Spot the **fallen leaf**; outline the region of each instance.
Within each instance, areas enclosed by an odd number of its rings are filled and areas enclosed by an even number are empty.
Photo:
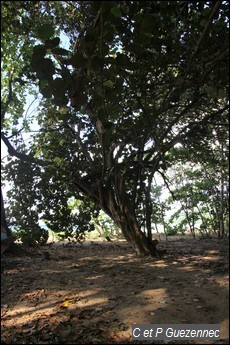
[[[102,311],[104,309],[101,307],[97,307],[96,306],[95,311]]]
[[[66,301],[62,303],[63,308],[64,307],[68,307],[69,305],[74,303],[74,301],[72,300],[66,300]]]

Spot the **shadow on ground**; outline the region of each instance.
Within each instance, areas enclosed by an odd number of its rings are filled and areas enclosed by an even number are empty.
[[[2,261],[2,344],[82,344],[131,343],[131,325],[136,323],[153,324],[165,324],[202,323],[221,324],[221,338],[219,343],[228,343],[228,242],[223,240],[180,240],[176,239],[159,245],[167,249],[167,255],[160,260],[149,258],[142,259],[135,256],[131,248],[124,242],[101,242],[89,241],[83,244],[58,245],[54,244],[31,250],[20,250],[8,254]],[[203,341],[207,344],[216,344],[216,341]],[[43,252],[49,252],[50,259],[46,256]],[[191,341],[190,343],[202,343],[202,341]],[[181,343],[168,340],[167,343]],[[164,341],[154,341],[154,343],[164,343]]]

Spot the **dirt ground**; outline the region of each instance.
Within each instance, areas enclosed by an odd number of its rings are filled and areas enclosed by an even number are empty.
[[[167,248],[167,253],[162,259],[138,258],[128,244],[122,240],[110,242],[98,241],[88,241],[82,244],[65,244],[55,243],[34,249],[23,248],[18,245],[15,250],[5,254],[1,266],[1,342],[7,344],[72,344],[143,343],[147,344],[168,343],[177,344],[186,342],[177,340],[157,341],[131,341],[132,324],[220,324],[221,336],[219,341],[189,341],[185,343],[210,344],[227,344],[229,336],[228,321],[229,302],[228,287],[228,250],[229,244],[227,240],[208,239],[196,240],[172,237],[166,242],[160,242],[158,248]]]

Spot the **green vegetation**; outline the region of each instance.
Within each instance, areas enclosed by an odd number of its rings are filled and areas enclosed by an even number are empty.
[[[9,228],[36,233],[41,219],[50,230],[78,240],[88,231],[101,227],[105,234],[110,233],[110,226],[106,218],[100,219],[101,209],[114,223],[113,229],[120,229],[124,237],[140,255],[157,255],[157,249],[152,240],[152,229],[154,224],[161,223],[168,234],[174,231],[171,224],[167,224],[165,214],[171,200],[165,206],[157,191],[157,202],[153,186],[154,177],[158,174],[172,193],[172,197],[181,204],[180,211],[184,218],[178,225],[182,232],[187,226],[194,235],[197,220],[202,220],[201,232],[214,231],[222,238],[228,231],[228,177],[226,158],[228,150],[228,65],[228,41],[229,35],[228,2],[192,1],[64,1],[49,2],[45,1],[22,1],[18,2],[2,1],[2,114],[1,137],[8,150],[7,164],[3,166],[3,180],[12,183],[7,195],[6,221]],[[36,100],[36,111],[29,111],[26,102],[28,95],[30,100]],[[62,43],[68,39],[68,48]]]

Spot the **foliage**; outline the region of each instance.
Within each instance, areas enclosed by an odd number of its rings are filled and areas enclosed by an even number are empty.
[[[121,234],[120,229],[116,225],[113,220],[109,217],[102,211],[100,211],[100,212],[97,217],[96,217],[93,219],[98,236],[103,238],[104,240],[107,237],[111,238],[116,237],[116,238],[120,236]]]
[[[17,150],[13,152],[15,156],[35,162],[41,166],[40,170],[33,170],[36,176],[34,180],[40,191],[34,197],[33,203],[52,230],[78,233],[85,230],[71,214],[68,204],[70,196],[85,203],[87,210],[102,209],[122,230],[123,234],[139,254],[151,254],[151,219],[153,210],[151,204],[151,185],[156,170],[164,177],[166,166],[166,156],[178,142],[185,148],[194,148],[202,156],[205,141],[211,141],[214,129],[228,123],[228,2],[135,1],[125,2],[104,1],[28,2],[14,2],[3,1],[3,15],[9,25],[4,27],[4,39],[6,43],[6,71],[12,71],[11,64],[21,47],[24,53],[25,66],[20,62],[17,71],[31,87],[38,88],[42,99],[35,117],[40,130],[33,135],[30,143],[25,147],[18,140],[18,129],[13,137]],[[13,95],[25,94],[27,88],[24,84],[20,94],[9,75],[4,75],[3,82],[13,90],[6,95],[4,121],[9,118],[5,115],[23,104],[19,98],[15,101]],[[10,140],[15,116],[8,123],[3,122],[2,137],[8,148],[12,150]],[[20,29],[15,39],[8,41],[16,19]],[[61,47],[61,33],[68,37],[70,44],[68,50]],[[90,227],[88,211],[84,214],[85,222]],[[149,231],[147,238],[141,229],[141,225]],[[9,41],[14,50],[12,54],[8,53]],[[23,119],[28,127],[30,122]]]
[[[49,236],[49,232],[47,230],[39,228],[35,229],[34,227],[31,231],[27,226],[26,231],[25,229],[23,230],[19,229],[15,234],[16,239],[18,239],[25,245],[29,246],[42,245],[46,244],[47,241]]]
[[[177,234],[178,234],[178,229],[175,227],[171,227],[173,226],[168,225],[166,231],[166,235],[169,236],[173,236]]]
[[[8,177],[13,183],[12,189],[9,189],[7,193],[11,201],[10,207],[6,207],[6,215],[9,220],[8,226],[12,228],[16,238],[21,240],[25,245],[45,244],[48,239],[48,231],[41,228],[39,224],[39,219],[37,210],[38,204],[34,205],[34,200],[40,200],[40,193],[38,189],[38,183],[36,180],[36,172],[40,170],[36,165],[23,161],[18,164],[18,162],[11,158],[7,166],[8,172]]]
[[[227,222],[229,212],[228,205],[228,168],[224,160],[224,167],[221,161],[217,164],[220,157],[218,153],[218,146],[216,143],[215,149],[208,153],[208,148],[206,145],[206,152],[209,156],[202,160],[198,160],[196,156],[192,151],[192,157],[189,150],[185,150],[181,147],[171,151],[171,157],[168,157],[168,162],[178,162],[173,164],[173,169],[169,169],[167,173],[169,179],[173,181],[172,195],[169,200],[170,203],[176,200],[180,203],[179,209],[171,216],[170,223],[173,223],[176,219],[176,224],[183,228],[188,226],[194,235],[195,229],[207,235],[208,231],[215,234],[219,233],[220,223],[220,219],[221,205],[223,205],[224,229],[226,235],[228,231]],[[223,195],[221,195],[220,185],[221,175],[223,179],[224,191]]]

